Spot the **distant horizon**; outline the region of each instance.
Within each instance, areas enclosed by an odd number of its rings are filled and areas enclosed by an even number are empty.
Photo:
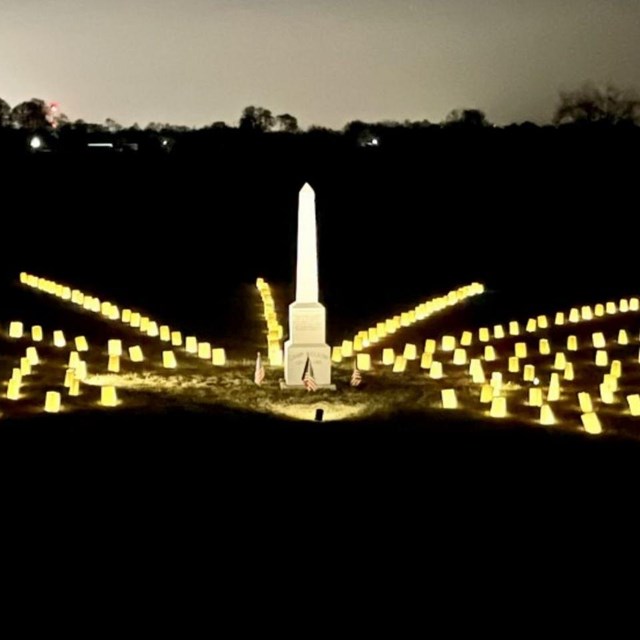
[[[3,0],[0,7],[0,97],[13,106],[34,97],[57,102],[70,119],[102,124],[109,117],[126,127],[157,122],[200,129],[219,120],[235,127],[245,106],[253,105],[296,116],[302,129],[316,126],[339,130],[349,122],[419,121],[442,122],[453,109],[479,109],[498,127],[530,121],[541,126],[550,122],[561,91],[574,90],[588,81],[628,88],[640,88],[640,26],[638,0],[461,0],[297,0],[98,0],[90,5],[80,0],[58,0],[46,3],[34,0]]]

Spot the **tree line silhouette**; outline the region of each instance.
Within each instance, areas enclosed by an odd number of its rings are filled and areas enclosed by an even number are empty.
[[[553,125],[582,124],[640,125],[640,98],[635,90],[618,88],[611,84],[600,86],[593,83],[586,83],[577,89],[569,91],[561,91],[552,119]],[[55,130],[68,129],[90,133],[118,133],[124,130],[142,131],[138,123],[126,128],[109,118],[103,123],[88,123],[81,119],[71,121],[64,113],[60,112],[57,103],[49,103],[36,97],[12,107],[0,97],[0,127],[32,130]],[[256,106],[247,106],[242,112],[237,128],[243,132],[264,133],[272,132],[301,133],[297,118],[289,113],[275,115],[268,109]],[[475,128],[493,126],[483,111],[478,109],[453,109],[442,123],[432,123],[428,120],[375,123],[371,126],[416,128],[430,126],[463,127]],[[144,130],[155,132],[181,132],[192,131],[190,127],[166,123],[150,122]],[[342,131],[367,128],[359,121],[353,121],[346,124]],[[223,129],[234,128],[222,121],[216,121],[204,129]],[[332,130],[313,125],[307,131]],[[364,135],[363,144],[371,141]]]

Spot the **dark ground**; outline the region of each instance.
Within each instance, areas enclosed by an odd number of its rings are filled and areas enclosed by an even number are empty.
[[[261,276],[292,288],[297,190],[308,179],[317,192],[321,286],[328,311],[330,343],[338,343],[354,325],[359,327],[458,285],[479,279],[497,302],[491,306],[469,305],[466,326],[476,326],[490,317],[501,320],[637,293],[635,220],[627,214],[634,184],[619,141],[520,142],[505,146],[472,140],[428,149],[352,150],[347,156],[298,159],[257,148],[252,153],[220,156],[214,149],[187,157],[61,157],[46,155],[22,159],[5,170],[5,203],[1,275],[5,284],[25,270],[60,280],[125,304],[134,304],[201,335],[221,334],[243,310],[231,292]],[[207,412],[129,413],[46,416],[27,421],[1,420],[1,464],[21,469],[21,479],[63,478],[80,493],[86,477],[105,490],[135,485],[139,493],[200,496],[229,493],[246,497],[294,493],[301,499],[326,487],[349,486],[344,502],[378,495],[391,502],[399,492],[424,497],[490,485],[502,492],[524,485],[546,486],[554,476],[580,493],[614,474],[635,473],[639,450],[636,442],[606,437],[595,439],[545,430],[470,423],[454,418],[428,423],[408,411],[391,419],[319,424],[286,421],[220,409]]]

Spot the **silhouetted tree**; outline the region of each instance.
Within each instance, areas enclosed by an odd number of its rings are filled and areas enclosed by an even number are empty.
[[[579,123],[598,123],[612,124],[625,123],[640,124],[640,100],[636,92],[630,89],[623,90],[610,84],[603,86],[598,86],[592,83],[586,83],[578,89],[572,91],[560,92],[560,102],[555,112],[553,120],[554,124]]]
[[[239,128],[243,130],[262,132],[270,131],[275,126],[275,119],[270,110],[259,107],[249,106],[244,109],[239,122]]]
[[[10,124],[11,116],[11,107],[7,102],[0,98],[0,127],[8,126]]]
[[[14,124],[22,128],[33,129],[44,128],[49,126],[49,121],[47,120],[48,110],[47,106],[44,101],[34,98],[29,101],[22,102],[14,107],[11,113],[11,118]]]
[[[472,127],[484,127],[491,126],[484,112],[478,109],[453,109],[447,116],[445,122],[446,125],[458,125]]]
[[[106,118],[105,121],[105,126],[109,132],[114,133],[118,132],[122,129],[122,125],[118,123],[118,122],[111,118]]]
[[[297,118],[287,113],[276,116],[276,121],[278,126],[281,131],[289,133],[297,133],[299,129]]]

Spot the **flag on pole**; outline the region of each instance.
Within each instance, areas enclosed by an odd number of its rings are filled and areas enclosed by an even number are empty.
[[[355,387],[359,386],[362,380],[362,376],[360,371],[357,367],[356,363],[354,361],[354,367],[352,375],[350,381],[350,385]]]
[[[313,370],[311,362],[309,355],[307,355],[307,358],[303,372],[302,379],[304,385],[307,391],[315,391],[319,388],[314,378]]]
[[[258,351],[257,356],[254,377],[254,381],[256,385],[261,385],[265,377],[265,371],[263,363],[262,365],[261,355]]]

